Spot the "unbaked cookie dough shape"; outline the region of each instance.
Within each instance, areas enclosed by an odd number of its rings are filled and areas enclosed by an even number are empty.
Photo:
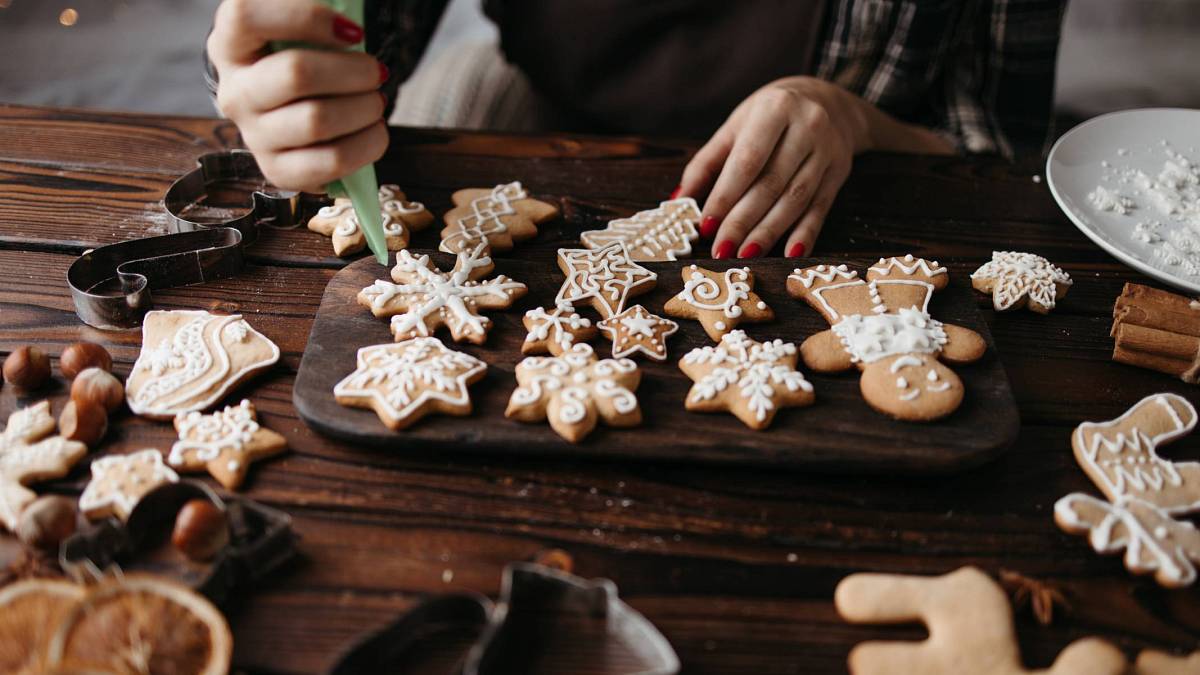
[[[979,360],[986,351],[986,343],[976,331],[934,320],[927,311],[932,294],[948,285],[948,272],[938,263],[908,256],[881,259],[868,270],[866,281],[844,265],[820,265],[796,270],[787,278],[788,293],[808,303],[831,324],[831,328],[809,337],[800,347],[806,366],[819,373],[839,372],[855,367],[861,370],[860,388],[865,400],[878,411],[897,419],[922,422],[941,419],[958,408],[964,396],[962,381],[944,362],[961,365]]]
[[[276,363],[280,357],[280,351],[274,343],[253,328],[239,315],[218,315],[203,311],[150,311],[143,319],[142,348],[126,383],[126,398],[132,412],[146,418],[169,420],[180,414],[210,409],[241,384]]]

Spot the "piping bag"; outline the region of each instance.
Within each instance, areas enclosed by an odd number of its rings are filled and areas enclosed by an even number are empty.
[[[345,197],[351,200],[354,210],[369,247],[379,263],[386,266],[388,262],[388,252],[383,227],[376,172],[373,164],[367,164],[349,175],[326,185],[326,191],[334,198]],[[322,4],[342,14],[360,26],[364,26],[364,0],[317,0]],[[272,48],[276,51],[289,48],[326,48],[295,42],[274,42]],[[365,51],[365,39],[347,50]]]

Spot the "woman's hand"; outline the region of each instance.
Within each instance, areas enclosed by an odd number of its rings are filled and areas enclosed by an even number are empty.
[[[387,102],[377,88],[389,77],[386,67],[368,54],[339,51],[365,39],[363,29],[339,14],[311,0],[224,0],[217,10],[213,30],[207,42],[208,55],[219,74],[217,101],[222,113],[234,121],[267,179],[280,188],[322,193],[324,185],[381,158],[389,139],[382,116]],[[301,41],[340,50],[290,49],[272,53],[267,46],[274,40]]]
[[[950,145],[929,130],[900,123],[839,86],[813,77],[784,78],[765,86],[743,101],[687,165],[677,195],[698,195],[710,188],[703,210],[700,232],[706,238],[715,236],[711,252],[714,258],[753,258],[766,253],[790,230],[783,251],[791,258],[810,252],[834,199],[849,174],[854,155],[873,148],[914,152],[952,152]]]

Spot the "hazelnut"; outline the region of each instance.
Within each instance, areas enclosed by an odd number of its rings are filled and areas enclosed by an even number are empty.
[[[208,500],[199,498],[188,501],[178,512],[172,536],[172,544],[192,561],[205,561],[210,560],[229,543],[229,531],[224,512]]]
[[[107,432],[108,422],[107,412],[101,405],[71,400],[66,404],[59,418],[59,432],[62,437],[69,440],[81,442],[90,447],[94,447]]]
[[[41,350],[35,347],[24,346],[12,351],[3,363],[3,375],[7,381],[20,388],[28,390],[32,390],[42,387],[49,379],[51,375],[49,357]]]
[[[64,349],[60,356],[59,363],[59,368],[62,375],[69,380],[73,380],[82,371],[89,368],[98,368],[104,371],[111,371],[112,365],[112,359],[108,351],[101,346],[90,342],[77,342]]]
[[[61,543],[75,532],[77,525],[77,513],[75,500],[59,495],[45,495],[29,504],[21,513],[16,528],[16,534],[20,541],[26,545],[45,551],[57,551]]]
[[[80,372],[75,378],[70,391],[71,400],[78,403],[97,405],[110,413],[116,411],[121,405],[125,396],[124,387],[120,381],[110,373],[99,368],[89,368]]]

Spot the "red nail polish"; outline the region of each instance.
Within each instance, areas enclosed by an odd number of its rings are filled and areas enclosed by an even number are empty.
[[[351,44],[355,44],[363,40],[364,36],[363,28],[346,18],[341,16],[335,16],[333,23],[333,32],[336,38],[344,42]]]
[[[670,193],[668,200],[673,200],[677,199],[680,195],[682,190],[682,185],[677,185],[675,189]]]
[[[701,220],[700,231],[701,237],[707,239],[713,237],[716,233],[719,227],[719,222],[714,216],[706,216]]]
[[[390,71],[388,67],[381,62],[378,64],[379,68],[379,82],[381,85],[387,82],[390,76]]]
[[[714,254],[714,259],[725,259],[729,258],[733,255],[735,248],[735,243],[730,240],[723,240],[718,244]]]
[[[806,250],[806,245],[802,242],[796,242],[788,251],[786,255],[791,258],[804,256]]]
[[[762,253],[762,248],[758,243],[750,242],[743,247],[737,256],[742,259],[751,258],[758,258]]]

